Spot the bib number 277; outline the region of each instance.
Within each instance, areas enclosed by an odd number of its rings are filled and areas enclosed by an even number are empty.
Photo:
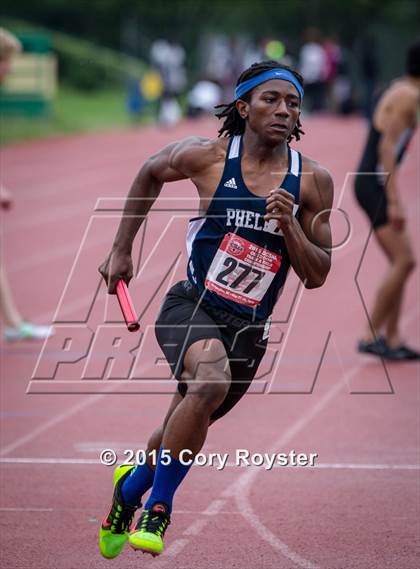
[[[235,234],[227,233],[224,237],[212,261],[205,280],[206,288],[225,298],[237,303],[252,307],[256,306],[261,302],[281,264],[281,256],[276,253],[249,241]]]
[[[223,285],[232,289],[237,289],[242,282],[246,279],[251,273],[254,277],[242,291],[245,294],[249,293],[261,281],[265,274],[263,270],[256,269],[249,265],[238,261],[232,257],[226,257],[223,264],[226,268],[224,269],[217,275],[216,280]],[[238,276],[231,282],[230,282],[224,278],[234,271]],[[234,270],[239,269],[237,272]]]

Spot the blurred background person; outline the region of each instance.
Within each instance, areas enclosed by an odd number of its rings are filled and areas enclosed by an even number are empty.
[[[0,305],[1,315],[3,322],[3,335],[5,339],[11,341],[15,340],[36,339],[44,339],[51,334],[51,328],[47,326],[41,326],[25,321],[19,311],[15,303],[2,261],[0,263]],[[13,56],[21,51],[22,47],[18,39],[5,29],[0,28],[0,83],[3,81],[10,70]],[[0,183],[0,205],[2,213],[10,208],[13,202],[11,192]]]
[[[328,106],[330,110],[337,112],[338,108],[337,102],[335,96],[335,83],[337,79],[339,67],[342,60],[342,52],[341,47],[336,37],[332,35],[325,38],[323,44],[325,55],[325,77],[327,94],[326,92]]]
[[[332,105],[331,110],[339,114],[347,115],[355,111],[357,107],[354,90],[354,83],[351,74],[351,56],[348,50],[342,47],[340,50],[340,58],[337,62],[336,75],[331,87],[332,100],[331,103]]]
[[[390,263],[390,269],[379,287],[366,331],[358,346],[360,352],[367,353],[393,360],[420,360],[420,353],[403,344],[400,334],[399,324],[403,295],[407,281],[415,266],[414,254],[406,226],[406,218],[400,194],[400,184],[397,179],[398,168],[417,125],[417,116],[420,99],[420,40],[409,49],[407,58],[406,75],[394,81],[383,93],[376,106],[368,137],[358,169],[355,185],[356,198],[368,217],[379,245]]]
[[[257,61],[263,60],[265,56],[263,47],[262,46],[262,40],[258,37],[250,37],[246,43],[242,52],[242,67],[241,71],[249,67]]]
[[[188,117],[192,118],[196,118],[205,114],[210,114],[214,111],[214,107],[222,102],[222,90],[216,82],[206,79],[202,79],[196,83],[188,93],[187,98],[188,107],[187,112]]]
[[[361,39],[359,47],[359,58],[360,72],[363,80],[362,83],[363,90],[362,97],[362,108],[365,115],[368,120],[371,120],[373,115],[375,94],[378,82],[380,68],[376,42],[374,36],[370,33],[366,33]]]
[[[222,90],[222,99],[229,97],[234,86],[236,77],[235,72],[237,65],[233,43],[226,35],[218,34],[209,38],[206,46],[205,63],[204,67],[206,76],[220,86]]]
[[[327,58],[325,50],[321,42],[321,35],[318,29],[312,28],[308,28],[304,34],[304,43],[300,49],[299,60],[299,68],[305,82],[305,105],[308,111],[312,112],[321,111],[325,108]]]
[[[182,111],[178,98],[186,88],[185,51],[181,45],[172,40],[162,39],[158,39],[152,43],[150,54],[151,62],[157,69],[162,77],[163,85],[163,93],[160,105],[158,120],[162,126],[173,126],[182,118]]]
[[[141,117],[142,112],[144,108],[145,103],[144,98],[142,93],[140,80],[137,77],[133,76],[127,79],[127,109],[131,120],[134,123],[138,122]]]

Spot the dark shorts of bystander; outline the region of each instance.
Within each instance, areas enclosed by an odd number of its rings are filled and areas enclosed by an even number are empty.
[[[387,210],[387,198],[384,186],[381,184],[376,175],[368,174],[358,174],[355,181],[355,194],[358,202],[368,217],[374,229],[376,229],[388,223]]]

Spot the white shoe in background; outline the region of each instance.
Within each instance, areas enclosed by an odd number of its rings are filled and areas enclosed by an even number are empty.
[[[38,325],[28,322],[22,322],[19,326],[15,327],[6,327],[3,332],[4,338],[7,341],[34,340],[42,340],[47,338],[53,334],[53,330],[51,326]]]

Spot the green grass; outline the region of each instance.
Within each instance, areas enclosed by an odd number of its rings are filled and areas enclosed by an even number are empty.
[[[48,116],[37,117],[0,114],[0,141],[1,145],[19,141],[76,133],[98,131],[131,126],[133,123],[126,109],[126,95],[123,89],[117,89],[94,92],[81,92],[67,86],[61,86]],[[148,110],[141,116],[140,123],[150,122],[152,111]]]

